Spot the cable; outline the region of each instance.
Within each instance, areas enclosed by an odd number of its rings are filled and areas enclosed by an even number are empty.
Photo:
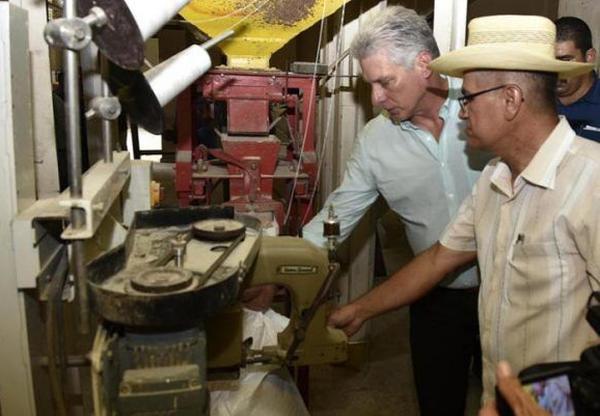
[[[334,100],[332,98],[329,104],[326,127],[325,128],[324,137],[318,158],[318,165],[315,183],[309,201],[308,206],[311,206],[314,200],[320,181],[320,175],[324,159],[325,152],[329,143],[327,139],[333,116],[333,106]],[[342,44],[341,39],[341,31],[343,27],[341,25],[340,29],[340,33],[338,36],[338,42],[336,46],[336,54],[338,57],[334,63],[330,67],[333,71],[328,71],[328,75],[332,74],[336,72],[340,63],[344,59],[350,55],[349,49],[340,54]],[[302,225],[307,221],[308,211],[306,211],[302,219],[301,224]],[[342,12],[342,25],[344,24],[343,23],[345,9]]]
[[[234,15],[252,6],[259,2],[259,0],[253,0],[252,2],[245,6],[239,9],[237,9],[226,15],[217,17],[211,19],[199,20],[187,20],[190,22],[195,24],[199,24],[204,23],[221,20],[225,19]],[[224,32],[230,30],[238,26],[246,20],[261,10],[270,0],[265,0],[251,12],[245,16],[237,22],[226,29],[222,31]]]
[[[316,92],[316,80],[317,64],[319,60],[319,56],[322,42],[325,22],[325,13],[327,4],[327,0],[324,0],[323,4],[317,49],[312,79],[311,92],[307,117],[300,153],[297,165],[290,197],[289,198],[288,205],[284,219],[284,226],[288,223],[299,175],[302,164],[302,160],[305,144],[308,134],[308,126],[310,123],[310,118],[312,115],[312,108],[314,99]],[[346,3],[344,1],[342,16],[344,15]]]
[[[312,205],[320,180],[320,172],[322,167],[324,152],[328,143],[327,138],[332,118],[333,99],[329,103],[328,117],[321,149],[318,159],[318,168],[315,182],[308,206]],[[344,25],[346,2],[344,2],[342,6],[340,25],[336,47],[336,56],[338,56],[333,66],[334,70],[332,73],[336,71],[339,64],[347,55],[346,53],[341,54],[342,40],[342,33]],[[296,172],[286,215],[284,224],[288,223],[292,203],[302,161],[302,157],[304,150],[304,146],[307,136],[308,130],[305,130],[299,161]],[[322,37],[324,16],[322,22],[317,53],[317,58],[320,51]],[[317,93],[314,87],[316,80],[316,64],[319,59],[315,59],[315,71],[313,74],[313,94]],[[308,209],[304,214],[300,224],[303,225],[308,217]],[[309,113],[308,118],[313,113],[309,105]],[[311,98],[311,106],[312,104],[312,96]],[[310,124],[307,121],[306,125]]]
[[[224,32],[233,29],[238,26],[243,22],[261,10],[270,0],[265,0],[265,1],[261,3],[258,7],[255,8],[255,10],[244,17],[236,23],[224,30]]]
[[[322,146],[319,153],[318,160],[318,166],[316,176],[316,180],[312,191],[309,200],[308,206],[311,206],[314,200],[320,181],[320,176],[323,163],[324,159],[325,151],[329,142],[327,139],[333,117],[333,107],[334,99],[332,98],[329,105],[327,116],[327,121],[324,134],[324,139],[322,142]],[[301,222],[302,226],[306,222],[308,214],[308,209],[304,215]],[[342,61],[339,59],[338,63]]]

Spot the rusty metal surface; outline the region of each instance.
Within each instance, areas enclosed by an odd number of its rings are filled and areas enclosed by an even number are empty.
[[[114,63],[124,69],[133,70],[139,69],[143,65],[144,53],[144,43],[142,36],[133,16],[126,4],[123,0],[79,0],[77,4],[79,16],[83,17],[88,14],[90,9],[95,6],[101,7],[107,15],[108,20],[107,24],[94,29],[93,39],[105,56]]]
[[[191,203],[205,203],[211,200],[211,194],[216,182],[221,179],[229,179],[229,203],[240,212],[258,212],[264,214],[270,211],[278,222],[280,229],[284,229],[285,205],[274,198],[274,178],[287,178],[291,180],[298,174],[288,225],[288,232],[295,234],[303,220],[310,220],[313,211],[310,194],[316,182],[317,170],[317,160],[315,148],[316,91],[317,79],[310,75],[289,73],[280,71],[247,70],[227,68],[215,68],[209,72],[178,100],[178,129],[176,171],[176,187],[180,206],[186,206]],[[213,113],[218,103],[225,103],[226,132],[220,132],[220,140],[223,150],[203,150],[196,133],[201,126],[199,118],[191,109],[195,109],[200,99]],[[227,166],[227,176],[218,169],[212,169],[208,159],[209,154],[225,162]],[[282,140],[273,134],[277,116],[290,134]],[[274,106],[279,106],[283,109],[276,115],[272,115]],[[299,162],[302,168],[296,169]],[[215,112],[212,117],[218,118]]]

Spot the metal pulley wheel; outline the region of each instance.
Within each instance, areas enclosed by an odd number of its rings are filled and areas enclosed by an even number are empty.
[[[140,292],[147,293],[162,294],[174,292],[185,289],[191,285],[193,276],[191,272],[180,268],[166,267],[158,267],[142,271],[130,279],[132,288]]]
[[[192,229],[195,238],[203,240],[216,241],[226,241],[234,239],[244,234],[246,229],[245,225],[239,221],[231,219],[210,219],[199,221],[193,224]]]

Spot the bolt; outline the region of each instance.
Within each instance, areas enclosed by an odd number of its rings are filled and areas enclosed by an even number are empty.
[[[130,394],[131,392],[131,387],[127,384],[123,383],[120,387],[119,390],[121,394]]]
[[[85,31],[81,28],[79,28],[74,31],[74,38],[79,41],[84,40],[86,36],[86,35]]]

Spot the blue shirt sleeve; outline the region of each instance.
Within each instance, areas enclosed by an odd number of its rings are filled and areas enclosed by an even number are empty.
[[[345,240],[355,227],[365,213],[376,200],[378,196],[377,184],[370,167],[373,162],[367,153],[368,139],[361,134],[353,150],[351,157],[348,162],[341,185],[329,195],[322,209],[303,229],[303,237],[318,246],[325,247],[326,239],[322,236],[323,226],[323,221],[328,215],[328,207],[332,204],[340,222],[340,241]]]

